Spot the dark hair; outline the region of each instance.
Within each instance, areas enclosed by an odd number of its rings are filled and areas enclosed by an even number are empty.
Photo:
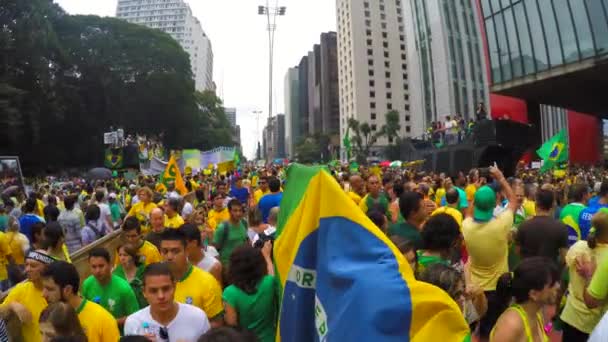
[[[36,240],[36,235],[41,234],[42,239],[44,240],[44,237],[43,232],[45,228],[45,224],[41,222],[35,222],[31,227],[31,237],[32,239],[31,244],[37,243],[40,241]]]
[[[416,246],[414,242],[403,237],[398,235],[394,235],[390,236],[390,238],[391,242],[392,241],[402,254],[405,254],[411,251],[413,251],[416,255]]]
[[[99,206],[95,204],[92,204],[87,207],[85,215],[85,221],[96,221],[100,219],[101,214]]]
[[[117,249],[117,250],[116,258],[118,258],[118,251],[122,248],[126,254],[127,253],[132,258],[135,266],[138,267],[142,264],[140,258],[138,254],[138,250],[133,246],[132,245],[127,243],[122,243]]]
[[[451,215],[442,213],[433,216],[425,223],[421,233],[423,247],[425,250],[436,251],[447,251],[454,247],[454,245],[461,235],[459,226],[455,219]]]
[[[582,202],[584,197],[584,196],[588,194],[588,188],[586,184],[578,183],[576,183],[571,186],[569,190],[568,196],[571,201],[576,202]]]
[[[77,200],[77,197],[74,195],[69,195],[64,198],[64,206],[66,210],[73,210],[74,208],[74,206]]]
[[[463,293],[458,293],[457,286],[460,281],[464,283],[464,279],[462,273],[450,266],[440,263],[435,263],[426,267],[421,273],[418,278],[418,280],[435,285],[449,294],[452,299],[457,300]]]
[[[100,202],[104,199],[105,195],[105,193],[101,190],[97,190],[99,191],[96,191],[94,196],[96,201],[99,202]]]
[[[76,312],[69,303],[60,302],[59,302],[48,305],[41,313],[39,319],[39,323],[48,322],[52,325],[59,337],[66,338],[73,338],[73,341],[80,341],[85,342],[87,339],[79,320]]]
[[[446,202],[449,204],[454,204],[458,203],[459,199],[459,192],[454,188],[452,188],[447,191],[446,192],[445,196],[446,198]]]
[[[430,189],[429,185],[425,183],[420,183],[418,186],[418,192],[422,194],[424,196],[428,196]]]
[[[393,193],[395,194],[396,198],[401,198],[399,197],[403,194],[404,190],[403,182],[400,180],[396,180],[393,184]]]
[[[603,180],[600,186],[600,190],[598,194],[601,198],[602,197],[608,196],[608,180]]]
[[[161,242],[164,241],[179,241],[184,247],[185,248],[187,244],[187,240],[186,237],[183,232],[179,229],[165,229],[161,234],[160,238]]]
[[[37,207],[37,201],[35,196],[30,196],[32,197],[28,197],[23,206],[22,209],[24,213],[33,213]]]
[[[204,200],[205,194],[204,190],[199,188],[195,190],[195,195],[197,199],[197,200],[202,201]]]
[[[533,257],[523,259],[521,263],[516,267],[513,273],[505,273],[498,279],[496,290],[496,294],[500,301],[502,301],[503,307],[507,306],[511,298],[514,297],[516,303],[520,304],[526,302],[529,298],[529,292],[532,290],[542,290],[545,286],[554,284],[560,280],[559,273],[557,268],[551,259],[543,257]]]
[[[99,257],[103,258],[109,263],[111,262],[111,258],[110,254],[107,249],[106,249],[102,247],[96,247],[92,249],[91,249],[88,256],[89,261],[92,257]]]
[[[179,207],[181,203],[180,199],[176,198],[169,198],[167,201],[167,205],[173,209],[175,211],[179,211]]]
[[[179,229],[185,237],[187,242],[188,241],[196,241],[197,245],[201,247],[201,232],[195,224],[187,223],[182,225]]]
[[[536,196],[536,206],[543,210],[547,211],[551,209],[553,207],[555,199],[555,195],[554,195],[553,191],[548,190],[544,189],[541,189],[537,191]]]
[[[411,214],[419,210],[421,206],[421,202],[423,198],[422,195],[416,192],[406,191],[400,196],[399,203],[400,211],[404,219],[407,220]]]
[[[58,336],[54,337],[49,341],[52,342],[85,342],[87,341],[86,334],[84,337],[76,336]]]
[[[145,287],[147,277],[154,276],[169,276],[172,282],[176,281],[175,280],[168,263],[164,262],[159,263],[154,263],[147,265],[142,275],[142,282]]]
[[[229,201],[227,207],[230,210],[232,210],[233,207],[242,207],[242,203],[237,199],[233,199]]]
[[[269,190],[274,193],[279,191],[281,186],[279,179],[275,177],[269,177],[268,180]]]
[[[80,279],[78,272],[76,268],[73,264],[63,261],[55,261],[47,266],[41,275],[45,278],[50,278],[62,289],[68,286],[72,286],[72,291],[74,295],[78,294]]]
[[[48,205],[44,207],[43,212],[46,223],[50,222],[57,221],[58,217],[59,217],[60,213],[59,209],[54,205],[52,204],[48,204]]]
[[[55,248],[60,241],[64,236],[64,232],[62,226],[57,222],[51,222],[46,225],[43,231],[44,241],[43,248]]]
[[[605,235],[608,230],[608,212],[602,209],[600,209],[597,213],[593,215],[591,223],[594,228],[587,238],[587,243],[589,248],[594,249],[597,247],[597,235]]]
[[[258,342],[257,336],[251,332],[239,327],[233,327],[223,326],[215,328],[209,330],[199,338],[197,342]]]
[[[259,225],[263,223],[262,214],[258,206],[253,206],[255,207],[249,208],[248,221],[249,225],[251,226],[255,226]]]
[[[379,228],[382,230],[384,229],[383,227],[386,222],[386,217],[383,212],[376,210],[370,210],[367,215],[370,220]]]
[[[141,228],[139,220],[135,217],[133,216],[129,216],[131,217],[127,217],[122,225],[122,228],[123,232],[132,231],[132,230],[136,230],[137,234],[141,234]]]
[[[122,336],[119,341],[120,342],[148,342],[150,341],[147,337],[139,335],[129,335],[125,336]]]
[[[247,294],[254,294],[260,281],[267,273],[266,263],[260,249],[257,249],[247,244],[244,244],[233,251],[230,257],[230,261],[228,270],[230,279],[233,285],[234,285]]]

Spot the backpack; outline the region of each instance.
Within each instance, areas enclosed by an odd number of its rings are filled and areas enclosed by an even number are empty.
[[[93,226],[88,223],[85,225],[88,227],[95,233],[96,239],[98,239],[104,236],[105,234],[105,232],[100,230]]]

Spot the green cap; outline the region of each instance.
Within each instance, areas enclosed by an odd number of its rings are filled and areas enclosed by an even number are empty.
[[[494,210],[496,205],[496,194],[491,188],[487,186],[483,186],[476,191],[474,199],[474,209],[473,216],[475,220],[483,222],[492,220]]]

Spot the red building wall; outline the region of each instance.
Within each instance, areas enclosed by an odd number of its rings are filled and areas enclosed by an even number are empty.
[[[594,164],[600,161],[600,120],[593,116],[586,114],[568,110],[568,128],[570,161],[577,164],[586,165]],[[528,109],[525,101],[517,98],[490,93],[490,106],[489,111],[493,119],[508,117],[511,120],[523,123],[528,123]],[[476,2],[480,20],[480,28],[486,65],[488,79],[488,83],[492,85],[491,74],[490,60],[488,52],[487,39],[481,6],[481,0]]]

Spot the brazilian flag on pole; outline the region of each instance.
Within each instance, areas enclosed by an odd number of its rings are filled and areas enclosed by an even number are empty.
[[[123,149],[121,148],[114,149],[112,148],[107,148],[105,151],[104,164],[107,168],[112,169],[119,169],[123,168]]]
[[[568,141],[567,130],[562,130],[546,142],[537,150],[537,154],[543,159],[544,163],[540,171],[545,172],[552,169],[561,164],[567,163],[569,158],[568,149]]]
[[[357,206],[346,194],[333,177],[322,167],[310,167],[294,164],[287,170],[287,183],[282,200],[273,252],[281,296],[276,342],[354,341],[411,342],[455,342],[468,341],[470,337],[469,328],[459,307],[448,294],[436,287],[417,280],[405,257],[389,239]]]

